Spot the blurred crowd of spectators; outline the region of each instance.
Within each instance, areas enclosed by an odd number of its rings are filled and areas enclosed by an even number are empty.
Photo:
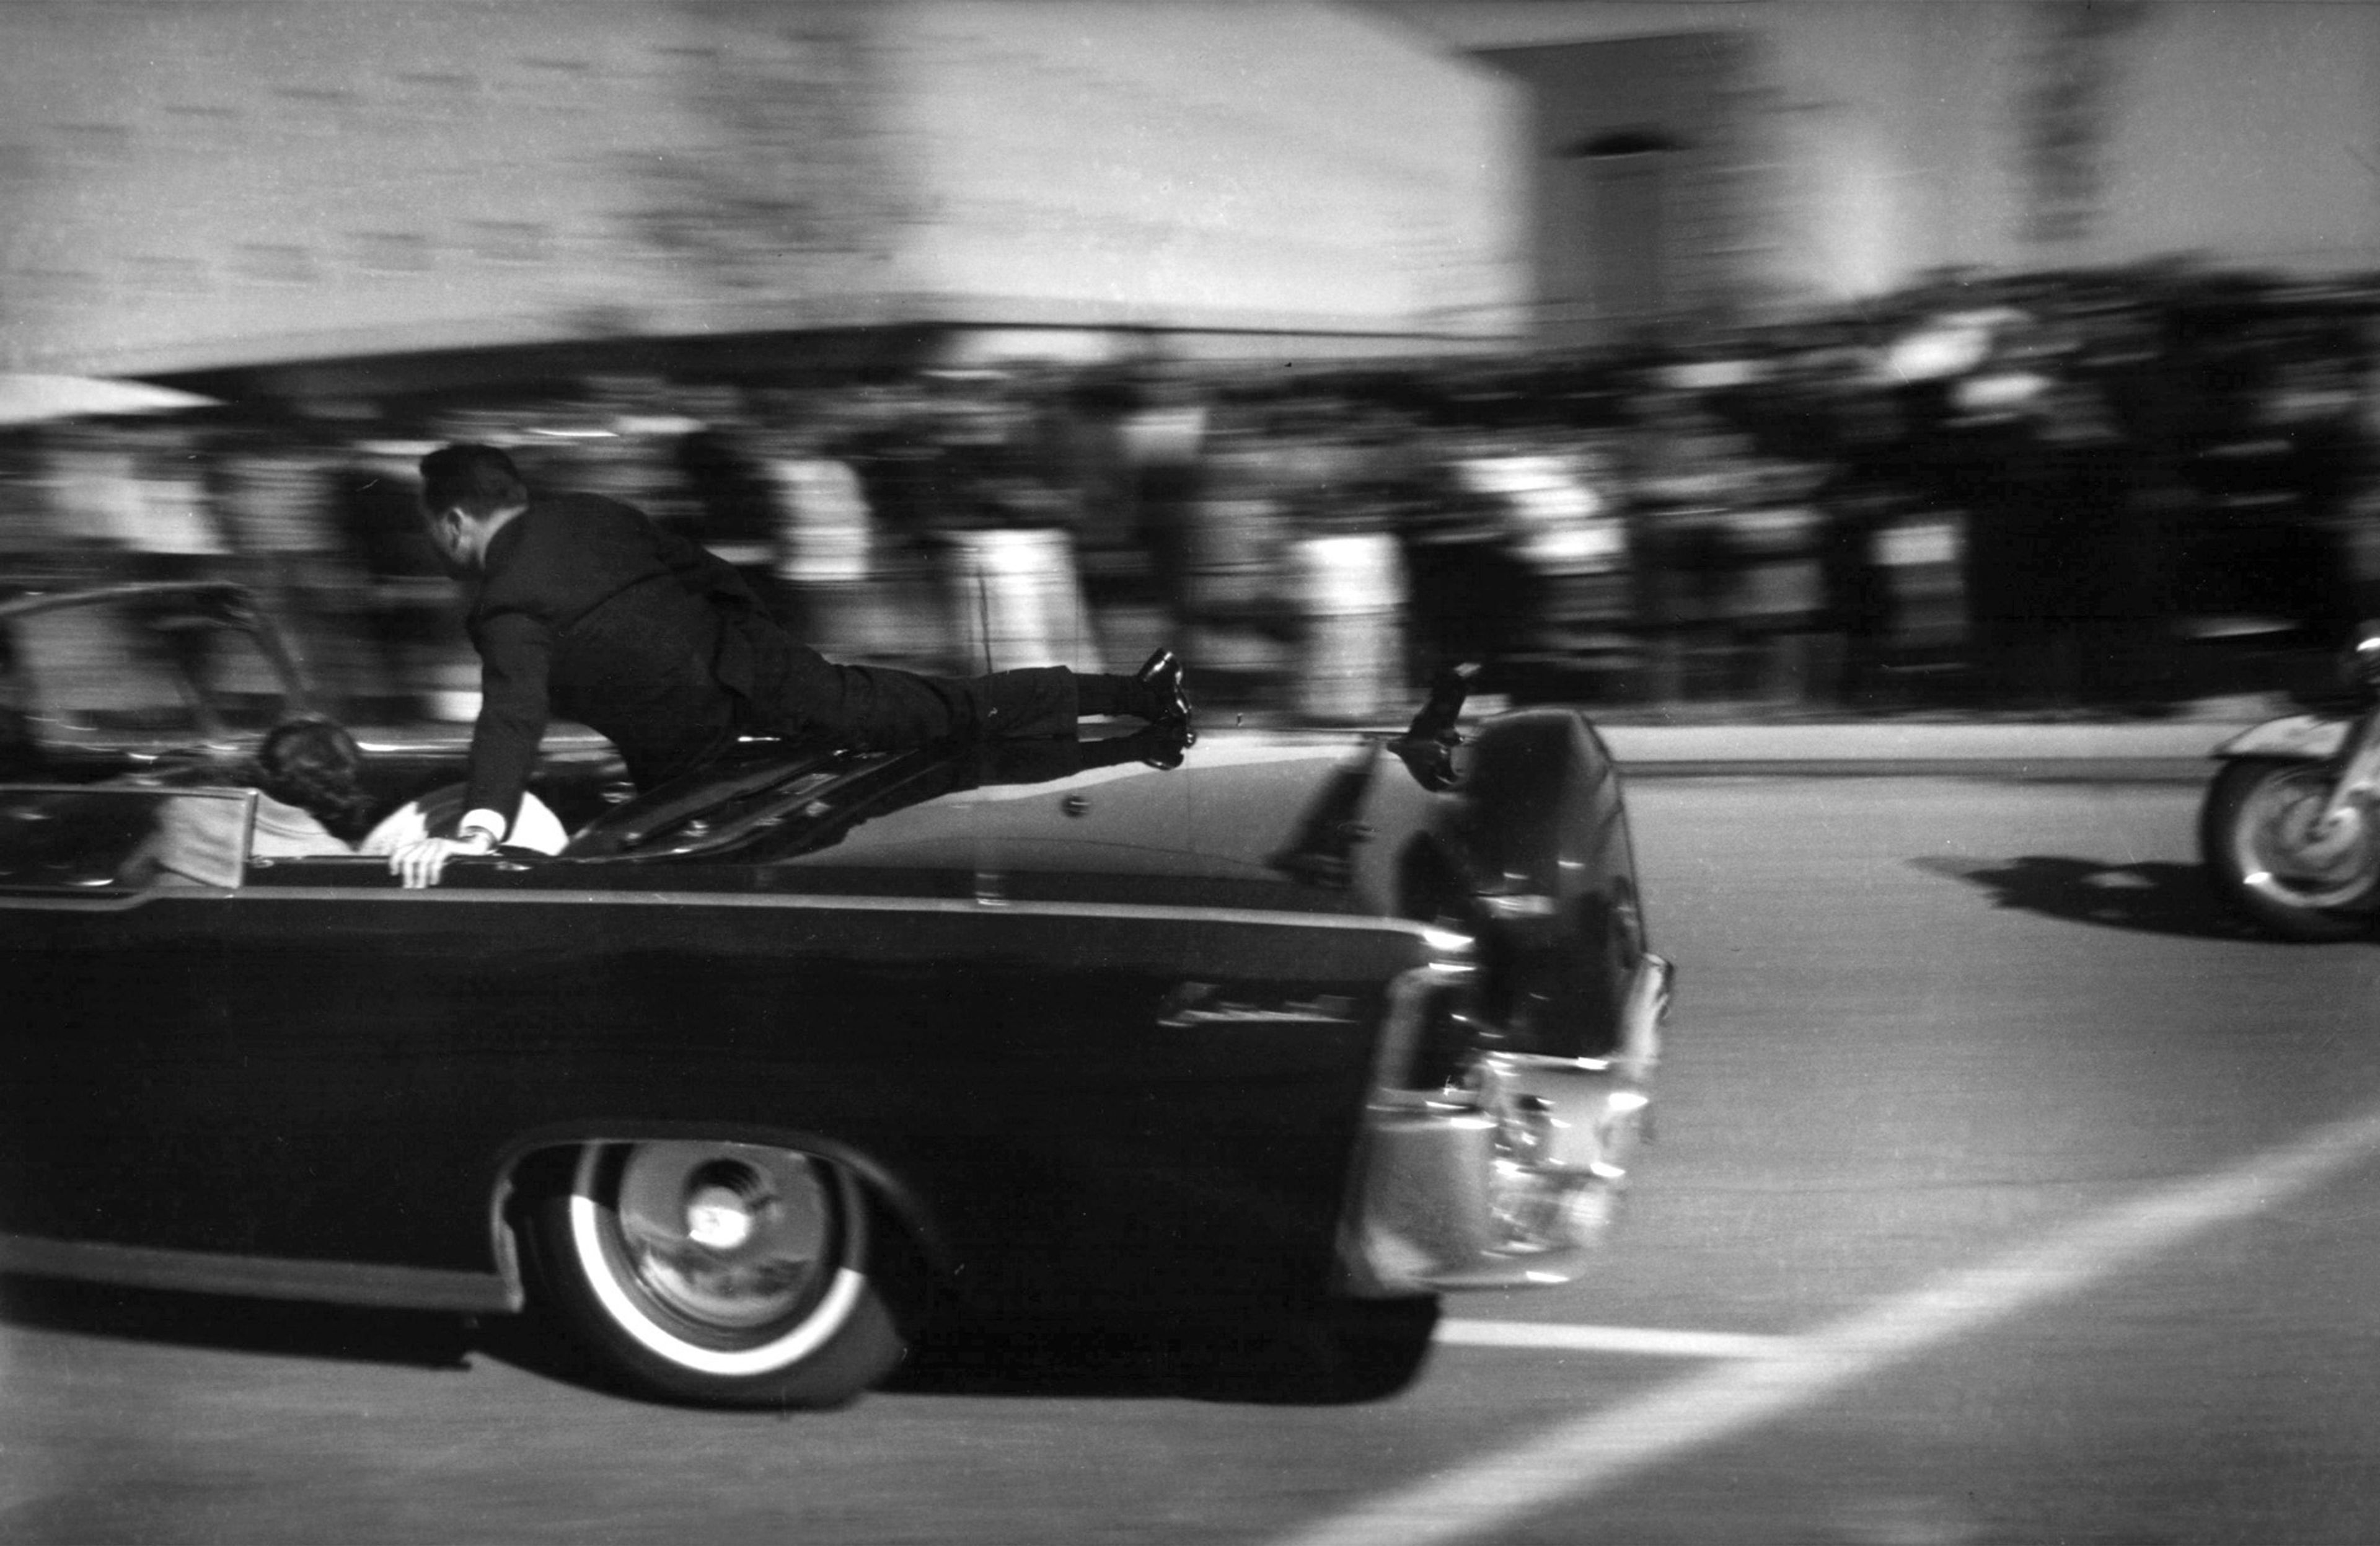
[[[2334,643],[2380,610],[2379,396],[2374,360],[2380,288],[2170,268],[1989,279],[1955,274],[1841,315],[1586,355],[1336,363],[1025,365],[722,383],[612,376],[534,395],[324,411],[233,407],[164,418],[71,420],[0,432],[0,574],[19,580],[235,577],[259,588],[334,693],[419,704],[469,668],[455,600],[416,526],[412,461],[448,438],[505,443],[532,479],[625,497],[746,567],[772,605],[830,654],[937,668],[981,666],[995,591],[1042,591],[1006,652],[1129,659],[1158,640],[1184,649],[1209,692],[1350,718],[1390,712],[1445,661],[1491,661],[1488,690],[1585,701],[1888,710],[1931,703],[2160,711],[2192,689],[2192,661],[2231,639]]]

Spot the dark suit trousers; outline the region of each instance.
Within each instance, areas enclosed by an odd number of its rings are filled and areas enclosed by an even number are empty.
[[[749,732],[828,736],[856,748],[878,750],[904,749],[954,737],[1008,738],[1073,735],[1076,728],[1078,702],[1074,674],[1065,666],[1023,668],[968,677],[930,676],[892,668],[834,663],[768,622],[755,619],[741,626],[749,648],[752,688],[746,704]]]

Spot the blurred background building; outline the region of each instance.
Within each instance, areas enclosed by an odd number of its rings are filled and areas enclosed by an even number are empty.
[[[1400,0],[1393,14],[1510,73],[1528,85],[1532,298],[1546,340],[1607,342],[1642,322],[1723,309],[1759,317],[1890,292],[1932,270],[2098,267],[2187,254],[2312,275],[2380,268],[2380,8],[2369,5],[2228,4],[2221,0],[1961,0],[1949,4],[1832,0],[1692,0],[1583,5]]]
[[[1488,68],[1367,9],[1318,4],[747,3],[292,4],[209,0],[96,6],[34,2],[0,16],[0,186],[6,193],[5,362],[11,369],[176,376],[281,367],[273,383],[292,393],[417,379],[396,359],[367,378],[346,363],[360,358],[636,338],[742,339],[781,362],[864,346],[877,330],[1068,330],[1012,342],[1073,359],[1126,345],[1106,330],[1160,330],[1192,350],[1340,352],[1501,339],[1515,327],[1518,89]]]
[[[0,366],[148,375],[528,344],[934,326],[1154,330],[1200,351],[1344,352],[1509,342],[1602,343],[1670,317],[1750,317],[1889,290],[1938,267],[2071,267],[2185,253],[2313,274],[2380,266],[2380,6],[2209,0],[1675,3],[1382,0],[916,0],[912,3],[540,0],[468,6],[169,0],[94,5],[18,0],[0,21],[0,186],[11,213],[0,254]],[[1114,347],[1109,338],[1042,339],[1051,352]]]
[[[1383,714],[1451,656],[1493,655],[1499,689],[1663,707],[1877,709],[1953,702],[2167,711],[2380,613],[2374,315],[2380,290],[2380,6],[2162,0],[521,0],[363,6],[326,0],[17,1],[0,14],[0,545],[14,574],[238,574],[265,590],[358,696],[467,714],[469,659],[407,509],[411,458],[441,437],[513,444],[536,475],[624,495],[724,552],[831,652],[925,664],[1131,657],[1158,639],[1188,644],[1210,689],[1324,720]],[[131,403],[91,396],[92,377],[199,395]]]

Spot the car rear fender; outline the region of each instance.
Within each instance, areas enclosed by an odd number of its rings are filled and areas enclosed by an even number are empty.
[[[1470,749],[1458,797],[1449,806],[1443,844],[1468,873],[1471,904],[1481,936],[1480,1013],[1498,1049],[1569,1057],[1615,1055],[1627,1039],[1627,1000],[1645,954],[1646,939],[1631,834],[1620,777],[1602,742],[1584,718],[1569,710],[1535,710],[1500,716],[1484,725]]]

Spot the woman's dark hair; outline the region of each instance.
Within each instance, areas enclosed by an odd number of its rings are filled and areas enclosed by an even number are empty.
[[[458,442],[426,455],[419,464],[422,481],[421,499],[424,508],[434,515],[458,507],[477,519],[528,501],[528,490],[515,463],[503,450],[488,445]]]
[[[310,716],[282,723],[266,734],[254,757],[255,786],[273,798],[308,811],[335,836],[353,843],[370,831],[370,797],[359,785],[362,750],[350,734],[331,720]]]

